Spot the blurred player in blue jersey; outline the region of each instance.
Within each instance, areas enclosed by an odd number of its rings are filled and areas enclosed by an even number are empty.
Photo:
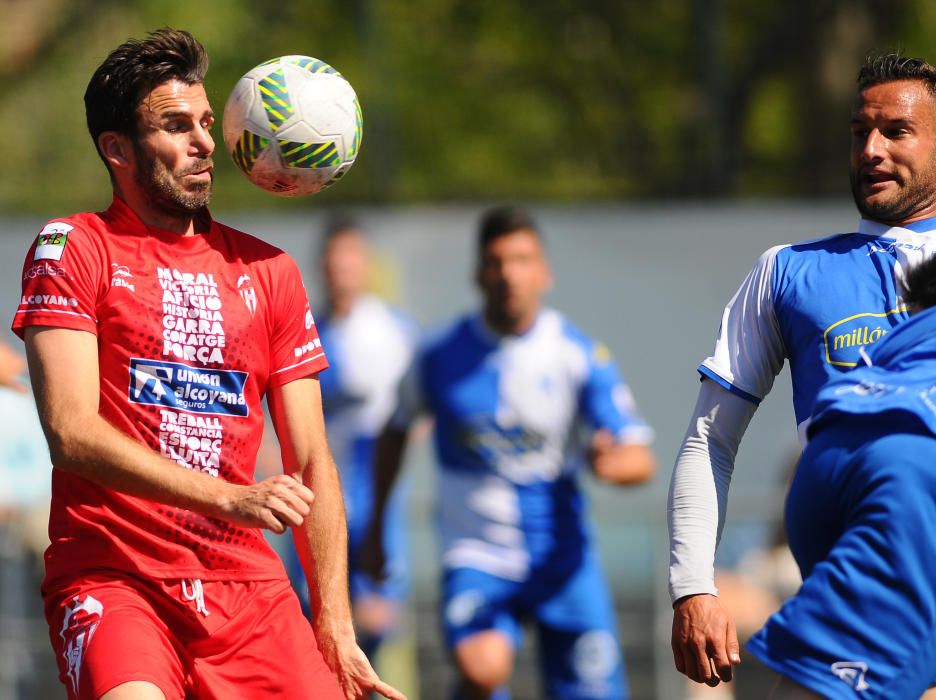
[[[589,466],[598,478],[618,485],[648,481],[654,471],[650,428],[635,414],[632,400],[606,347],[587,337],[556,311],[542,306],[542,298],[551,285],[551,275],[537,225],[523,210],[507,207],[489,210],[481,220],[476,279],[484,300],[482,310],[457,320],[423,346],[401,389],[399,407],[378,446],[378,493],[384,494],[399,468],[409,426],[420,413],[435,417],[434,441],[438,465],[438,519],[442,564],[442,609],[444,632],[461,676],[458,698],[505,698],[525,620],[536,624],[546,698],[622,699],[628,695],[610,591],[602,573],[585,514],[585,504],[578,485],[579,471]]]
[[[829,382],[818,394],[809,428],[810,440],[797,469],[786,506],[786,523],[791,547],[804,576],[803,586],[748,644],[750,651],[784,676],[771,696],[774,700],[806,700],[818,698],[882,700],[919,698],[936,676],[936,540],[932,536],[936,523],[936,308],[936,258],[930,258],[907,273],[905,301],[915,314],[869,351],[868,364]]]
[[[725,519],[727,494],[737,448],[758,403],[766,396],[786,357],[790,361],[796,417],[801,436],[805,435],[816,394],[825,381],[859,365],[861,358],[908,316],[902,281],[909,266],[933,253],[936,241],[936,68],[922,60],[890,54],[868,59],[858,75],[858,94],[851,122],[850,181],[861,220],[857,230],[809,242],[772,248],[762,255],[725,310],[714,352],[699,368],[703,381],[688,431],[675,465],[670,492],[670,590],[674,605],[672,646],[677,669],[696,681],[714,684],[732,677],[732,666],[741,661],[735,627],[719,602],[713,580],[714,551]]]
[[[408,591],[405,516],[402,490],[397,488],[384,515],[384,544],[388,555],[387,578],[377,584],[355,566],[357,555],[374,513],[373,445],[395,405],[397,385],[410,362],[418,339],[418,328],[413,320],[368,291],[371,280],[371,248],[364,233],[353,219],[341,214],[327,222],[320,257],[328,307],[316,314],[316,327],[331,364],[320,376],[328,441],[340,472],[348,521],[350,580],[355,627],[361,647],[372,660],[383,637],[398,630],[403,612],[402,605]],[[289,573],[300,596],[308,589],[294,551]]]

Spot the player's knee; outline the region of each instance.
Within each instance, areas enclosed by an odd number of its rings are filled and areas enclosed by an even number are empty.
[[[508,637],[497,631],[486,631],[471,636],[461,641],[455,649],[456,662],[463,680],[469,687],[477,692],[477,697],[487,697],[498,688],[508,683],[513,669],[514,653],[512,645]]]

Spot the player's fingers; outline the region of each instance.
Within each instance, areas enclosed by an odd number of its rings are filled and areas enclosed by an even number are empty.
[[[705,682],[707,686],[713,687],[717,686],[721,681],[716,669],[715,662],[713,659],[709,658],[708,661],[708,670],[709,676]]]
[[[728,635],[726,641],[726,645],[729,661],[732,665],[737,665],[741,663],[740,650],[740,646],[734,621],[729,616],[728,623]]]
[[[260,519],[262,523],[261,527],[272,531],[277,534],[282,534],[287,531],[287,527],[271,510],[263,509],[260,514]]]
[[[305,503],[309,505],[313,502],[315,496],[313,491],[302,483],[301,478],[298,473],[294,473],[289,484],[290,491],[295,494]]]
[[[401,692],[388,684],[378,679],[377,679],[373,685],[372,689],[373,691],[390,700],[406,700],[406,696]]]
[[[292,488],[274,490],[272,497],[277,498],[291,509],[297,513],[303,518],[309,514],[310,510],[310,502],[303,498],[304,494],[293,489]]]
[[[740,663],[739,645],[733,620],[728,619],[725,629],[725,639],[722,645],[714,646],[710,650],[711,664],[717,677],[723,681],[730,682],[733,676],[733,665]]]
[[[687,673],[681,646],[674,639],[671,644],[675,667],[678,672],[687,675]]]
[[[691,643],[690,648],[690,661],[689,665],[692,672],[691,678],[698,682],[712,685],[713,672],[708,652],[704,643],[701,644]]]
[[[308,507],[300,502],[289,502],[276,496],[271,496],[267,502],[267,507],[274,517],[282,523],[286,527],[297,527],[302,525],[305,516],[308,512]],[[300,513],[295,506],[300,506],[304,508],[306,512],[305,514]]]

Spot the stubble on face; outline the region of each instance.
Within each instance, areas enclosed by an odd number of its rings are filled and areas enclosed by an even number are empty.
[[[936,207],[936,98],[924,83],[917,81],[895,81],[871,86],[860,92],[852,122],[853,133],[852,158],[849,171],[850,187],[857,208],[864,218],[891,224],[899,224],[930,216]],[[874,189],[874,182],[890,184],[884,191]]]
[[[190,216],[199,212],[206,208],[210,201],[212,193],[213,174],[208,182],[196,182],[186,186],[182,181],[185,176],[213,168],[213,162],[210,156],[199,159],[186,168],[173,172],[158,158],[153,158],[145,154],[139,144],[134,143],[133,147],[136,155],[136,167],[134,173],[134,178],[137,184],[147,195],[151,203],[170,216]]]

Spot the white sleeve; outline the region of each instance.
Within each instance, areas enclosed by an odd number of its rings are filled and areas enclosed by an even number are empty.
[[[702,362],[698,371],[726,389],[756,404],[768,394],[775,378],[782,368],[786,353],[774,308],[773,273],[778,252],[789,246],[776,246],[763,253],[724,310],[713,354]]]
[[[756,409],[755,404],[732,393],[712,381],[703,380],[695,409],[673,470],[668,499],[668,518],[670,545],[669,588],[673,602],[686,595],[704,593],[718,594],[714,582],[714,556],[724,523],[728,493],[736,453],[741,439]]]

